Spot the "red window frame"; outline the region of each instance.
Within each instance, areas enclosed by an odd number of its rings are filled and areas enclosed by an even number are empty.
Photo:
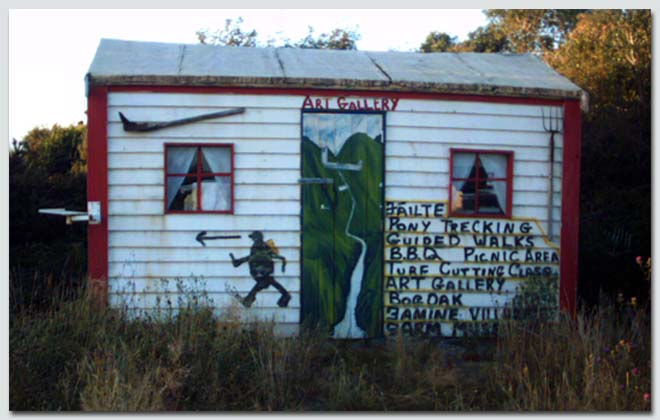
[[[164,208],[165,214],[234,214],[234,174],[235,170],[234,163],[234,149],[233,144],[203,143],[164,143]],[[174,176],[182,176],[187,178],[196,177],[197,185],[201,185],[202,178],[206,176],[226,176],[230,177],[230,208],[226,210],[206,210],[202,209],[202,188],[197,188],[197,197],[198,209],[194,210],[172,210],[168,208],[167,185],[168,178]],[[168,166],[168,149],[171,147],[197,147],[197,170],[195,174],[185,173],[170,173]],[[202,172],[202,154],[201,149],[204,147],[215,147],[228,148],[230,152],[230,172]]]
[[[448,202],[449,214],[452,217],[470,217],[493,218],[512,218],[512,212],[513,171],[514,155],[513,151],[499,150],[467,149],[462,149],[450,148],[449,178],[449,204]],[[507,165],[506,178],[489,178],[489,181],[505,181],[507,188],[507,197],[506,208],[504,214],[480,213],[479,210],[478,194],[475,194],[475,209],[473,213],[460,213],[452,211],[453,194],[453,190],[452,186],[454,181],[464,181],[473,180],[477,186],[480,179],[479,174],[479,166],[477,166],[476,178],[454,178],[453,170],[454,164],[454,155],[457,153],[469,153],[476,154],[477,160],[482,154],[501,155],[506,156],[507,160]]]

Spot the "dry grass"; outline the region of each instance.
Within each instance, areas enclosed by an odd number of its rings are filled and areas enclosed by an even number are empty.
[[[157,411],[164,410],[261,410],[265,411],[334,410],[441,410],[446,411],[495,410],[651,410],[643,395],[651,391],[649,312],[642,308],[605,306],[592,313],[579,315],[576,321],[564,318],[554,324],[525,322],[503,326],[499,342],[480,356],[449,356],[438,341],[400,336],[391,339],[360,342],[329,341],[320,331],[306,330],[295,338],[275,338],[271,324],[261,324],[249,330],[233,319],[214,319],[209,309],[201,308],[184,312],[176,318],[157,321],[125,319],[120,312],[96,309],[87,296],[72,301],[60,302],[47,312],[17,314],[10,319],[10,409],[15,410]]]

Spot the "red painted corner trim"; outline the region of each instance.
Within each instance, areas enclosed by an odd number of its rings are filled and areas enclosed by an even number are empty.
[[[87,201],[97,201],[101,203],[101,224],[88,224],[88,269],[90,290],[94,297],[104,306],[108,303],[108,181],[107,146],[107,98],[108,90],[104,87],[95,87],[90,90],[88,97],[88,132],[87,136],[88,146]]]
[[[579,222],[580,178],[581,144],[581,114],[579,100],[564,101],[564,136],[562,190],[562,205],[560,283],[560,308],[573,316],[576,316],[577,302],[578,260]]]

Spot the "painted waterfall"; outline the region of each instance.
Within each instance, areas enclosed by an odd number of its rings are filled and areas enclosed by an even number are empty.
[[[302,305],[304,322],[324,325],[334,338],[362,338],[382,335],[382,252],[383,148],[383,116],[376,114],[305,113],[303,117],[302,178],[323,178],[332,180],[330,184],[302,184],[303,215],[303,278]]]

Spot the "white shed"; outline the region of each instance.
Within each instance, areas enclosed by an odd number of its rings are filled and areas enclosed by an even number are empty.
[[[582,90],[532,55],[521,54],[365,52],[271,48],[244,48],[102,40],[86,78],[89,104],[88,201],[100,204],[101,220],[89,226],[89,267],[92,284],[109,306],[124,308],[133,314],[175,313],[181,306],[209,304],[219,316],[233,315],[247,322],[270,321],[282,335],[296,334],[302,324],[322,325],[334,338],[367,338],[392,334],[400,330],[436,336],[495,333],[498,320],[510,316],[514,298],[532,279],[543,278],[555,283],[561,309],[574,312],[576,296],[579,183]]]

